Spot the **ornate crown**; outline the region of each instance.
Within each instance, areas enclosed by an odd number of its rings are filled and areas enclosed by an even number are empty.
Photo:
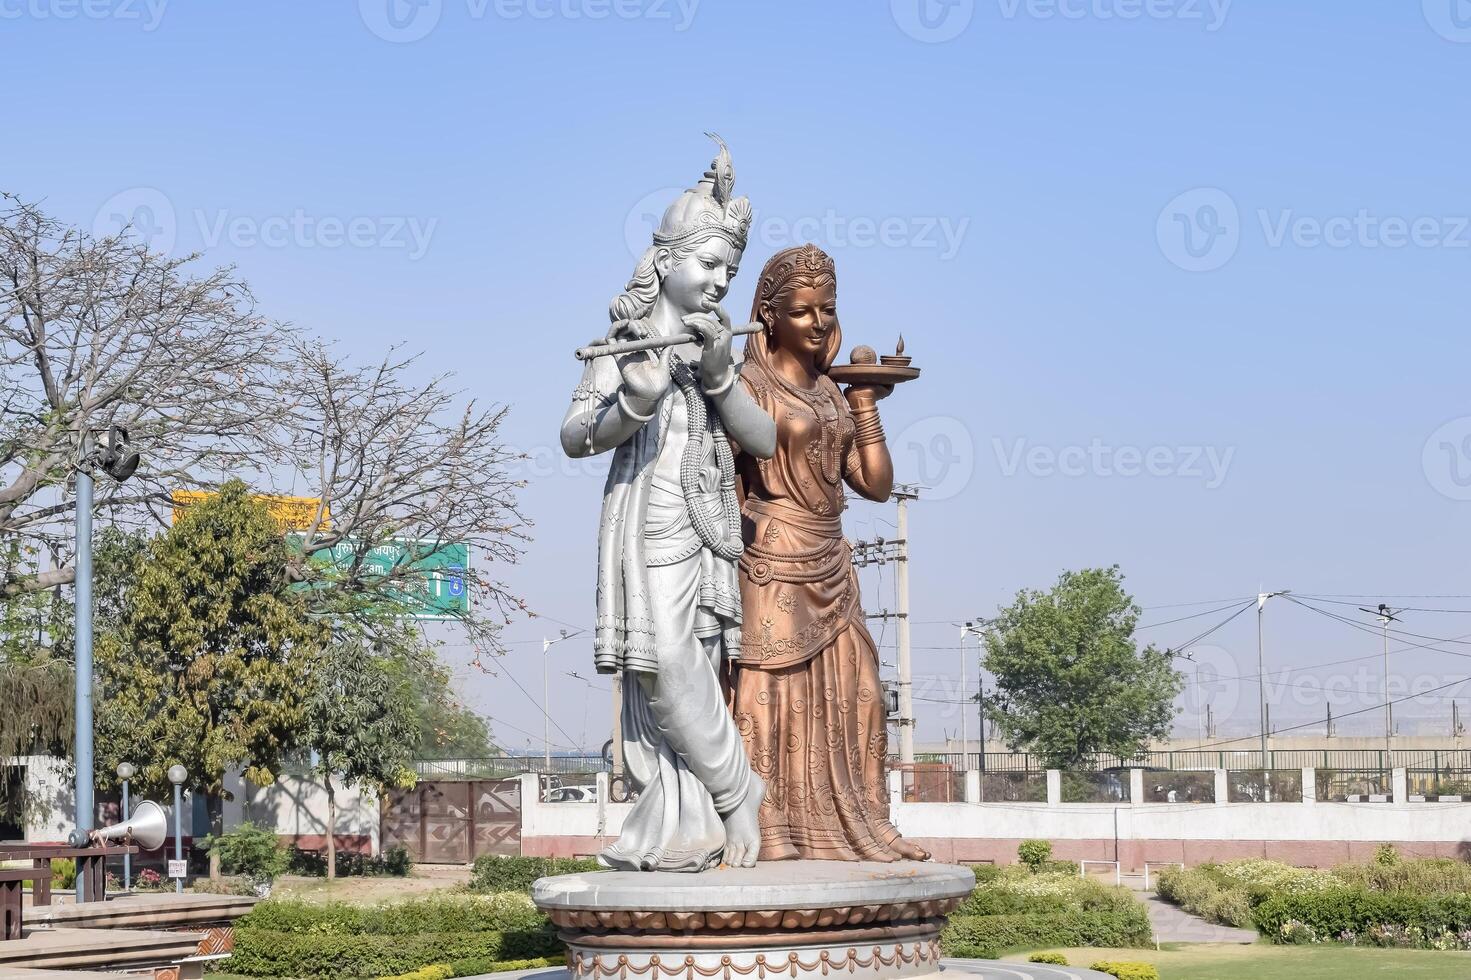
[[[789,248],[774,255],[764,268],[758,285],[757,303],[771,299],[792,279],[799,276],[817,278],[825,275],[836,281],[835,265],[832,258],[814,244],[808,243],[801,246]]]
[[[734,174],[731,156],[724,142],[715,134],[707,133],[719,146],[718,155],[695,187],[685,192],[667,209],[653,238],[654,244],[661,247],[678,248],[711,237],[721,237],[738,249],[744,250],[752,217],[751,205],[746,197],[733,198]]]

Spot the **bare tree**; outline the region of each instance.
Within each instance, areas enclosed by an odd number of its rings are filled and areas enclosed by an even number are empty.
[[[55,540],[66,538],[76,500],[67,490],[83,435],[115,424],[125,427],[147,463],[128,484],[98,481],[96,507],[125,519],[162,518],[173,488],[210,485],[269,464],[274,431],[291,412],[275,384],[286,368],[278,355],[294,337],[293,331],[258,314],[247,286],[228,267],[197,275],[191,270],[195,257],[170,258],[151,252],[127,233],[98,239],[61,223],[10,195],[0,195],[0,484],[0,535]],[[71,583],[75,570],[64,560],[56,568],[9,574],[0,583],[0,597]]]
[[[505,407],[483,408],[454,388],[448,374],[430,374],[396,347],[375,364],[353,364],[322,342],[258,313],[248,287],[228,268],[193,274],[196,255],[177,260],[151,252],[127,231],[97,239],[46,216],[36,207],[4,194],[0,199],[0,535],[44,539],[64,552],[76,503],[68,489],[83,434],[117,424],[126,428],[146,463],[126,485],[98,480],[96,506],[121,521],[165,521],[177,488],[211,488],[239,476],[260,491],[285,489],[319,498],[317,513],[298,534],[300,556],[288,570],[296,580],[310,584],[314,614],[355,623],[371,636],[401,642],[405,632],[386,625],[407,615],[427,576],[418,562],[442,543],[464,544],[472,554],[464,581],[472,602],[461,622],[493,650],[500,625],[525,606],[499,578],[501,566],[516,562],[525,533],[507,464],[517,457],[499,441]],[[51,569],[0,568],[0,598],[71,583],[75,570],[64,559]],[[407,559],[387,570],[367,559],[383,546],[395,547]]]
[[[522,485],[508,476],[508,464],[520,457],[501,443],[498,432],[507,410],[501,406],[483,408],[454,388],[445,373],[415,381],[419,359],[393,349],[377,364],[353,365],[320,341],[297,337],[291,346],[292,373],[282,399],[294,407],[284,431],[291,439],[297,465],[296,486],[306,486],[321,501],[315,518],[303,534],[303,559],[293,573],[322,587],[318,606],[332,608],[338,615],[370,624],[386,599],[390,614],[401,613],[393,599],[422,591],[426,574],[417,562],[443,544],[464,543],[472,554],[465,581],[471,608],[460,620],[474,638],[491,642],[510,615],[527,607],[500,578],[499,567],[516,562],[527,526],[517,509],[516,492]],[[396,543],[403,560],[391,567],[367,561],[373,549]]]

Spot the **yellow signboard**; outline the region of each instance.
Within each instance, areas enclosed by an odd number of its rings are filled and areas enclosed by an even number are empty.
[[[263,494],[255,494],[251,499],[265,504],[272,517],[283,531],[300,531],[309,528],[316,516],[321,498]],[[171,495],[173,504],[172,519],[175,524],[188,507],[203,502],[216,494],[206,491],[174,490]],[[331,530],[330,506],[324,510],[319,530]]]

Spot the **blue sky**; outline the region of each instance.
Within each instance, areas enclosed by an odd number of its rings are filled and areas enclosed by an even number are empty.
[[[1471,389],[1466,385],[1471,189],[1465,178],[1471,71],[1471,3],[1301,0],[805,0],[364,0],[360,3],[0,0],[0,66],[10,94],[0,185],[84,226],[107,230],[118,214],[145,221],[160,246],[238,265],[267,310],[373,357],[398,341],[425,350],[424,369],[454,369],[470,394],[513,407],[506,438],[532,455],[523,507],[537,525],[524,562],[504,574],[545,615],[576,626],[590,622],[600,470],[560,460],[555,433],[578,371],[569,351],[606,329],[606,303],[629,273],[650,212],[709,163],[708,129],[727,139],[757,224],[728,308],[744,316],[758,268],[774,250],[811,238],[836,257],[847,345],[889,346],[902,331],[924,377],[883,405],[902,476],[933,487],[913,509],[915,668],[927,693],[920,738],[957,730],[955,627],[1071,567],[1119,563],[1144,607],[1251,596],[1261,587],[1421,608],[1471,609],[1471,593]],[[1320,719],[1325,682],[1341,691],[1335,715],[1378,699],[1378,638],[1276,599],[1266,608],[1269,668],[1369,658],[1289,675],[1300,687],[1273,694],[1276,720]],[[1254,730],[1256,650],[1250,612],[1211,636],[1201,654],[1223,736]],[[590,672],[590,645],[581,637],[552,648],[554,742],[602,743],[608,695],[564,675]],[[496,718],[508,747],[540,746],[541,714],[509,681],[459,669],[465,700]],[[1396,683],[1433,687],[1471,674],[1465,643],[1395,654]],[[513,626],[505,669],[539,693],[543,621]],[[1404,629],[1439,638],[1471,633],[1467,614],[1407,612]],[[1142,636],[1176,645],[1224,618],[1226,612],[1151,628]],[[850,534],[889,533],[894,508],[855,505]],[[1427,697],[1399,713],[1442,731],[1450,703]],[[869,606],[892,605],[892,577],[865,573]],[[1146,625],[1218,608],[1146,608]],[[1378,730],[1369,716],[1339,727]]]

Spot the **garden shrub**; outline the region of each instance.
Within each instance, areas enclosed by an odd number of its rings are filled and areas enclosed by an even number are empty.
[[[546,957],[530,959],[493,961],[482,959],[462,959],[449,964],[451,971],[450,976],[455,978],[472,976],[483,974],[542,968],[565,965],[565,957],[560,956],[555,958]]]
[[[550,858],[519,856],[506,857],[487,855],[477,859],[473,866],[470,885],[471,891],[486,892],[519,891],[528,893],[533,882],[542,877],[604,870],[594,859]]]
[[[1120,962],[1100,961],[1092,964],[1090,968],[1095,971],[1108,974],[1123,980],[1160,980],[1160,975],[1156,967],[1150,964],[1141,962]]]
[[[948,956],[970,956],[960,950],[979,949],[991,952],[1004,949],[1051,948],[1071,946],[1137,947],[1150,945],[1152,934],[1146,911],[1128,891],[1065,873],[1033,873],[1023,865],[994,870],[953,913],[941,940]]]
[[[992,960],[999,959],[1001,952],[998,948],[991,947],[973,943],[947,943],[944,947],[944,953],[948,958],[967,959]]]
[[[435,964],[420,968],[416,970],[390,977],[385,977],[381,980],[446,980],[454,976],[450,966],[446,964]]]
[[[1330,942],[1411,947],[1467,948],[1471,946],[1471,895],[1422,895],[1374,892],[1356,888],[1340,888],[1316,893],[1283,895],[1267,899],[1255,907],[1254,918],[1258,930],[1269,940],[1277,943]]]
[[[437,896],[374,906],[355,905],[342,902],[315,903],[285,900],[272,900],[259,903],[237,923],[241,927],[280,933],[350,935],[411,935],[417,933],[483,932],[528,932],[549,928],[547,920],[527,897],[514,894]]]
[[[1377,865],[1383,867],[1392,867],[1400,864],[1400,857],[1397,851],[1393,845],[1388,843],[1384,843],[1379,845],[1376,851],[1374,862]]]
[[[991,915],[952,917],[942,934],[942,945],[947,955],[966,955],[957,951],[969,947],[989,949],[1025,949],[1070,947],[1141,948],[1152,946],[1152,930],[1144,907],[1134,902],[1134,908],[1105,911],[1079,911],[1059,913]]]
[[[435,965],[457,968],[457,961],[472,960],[479,964],[562,956],[563,948],[553,927],[525,895],[509,894],[437,896],[375,906],[273,900],[260,903],[235,925],[236,945],[228,966],[231,973],[264,977],[374,977],[407,974]],[[446,976],[472,975],[481,969]]]
[[[75,859],[54,859],[49,862],[53,875],[51,884],[54,891],[72,891],[75,887],[77,875]]]
[[[1065,966],[1069,965],[1067,959],[1063,954],[1043,952],[1031,954],[1028,958],[1028,962],[1032,963]]]
[[[411,861],[408,851],[402,847],[395,847],[376,857],[356,852],[338,851],[335,872],[338,877],[377,876],[407,877],[411,869]],[[305,850],[293,844],[288,851],[287,873],[315,877],[325,877],[327,870],[327,856],[325,850]]]
[[[1347,942],[1387,945],[1410,942],[1450,949],[1471,947],[1471,935],[1463,946],[1459,934],[1471,928],[1471,923],[1460,916],[1458,903],[1471,893],[1471,864],[1452,859],[1403,860],[1394,850],[1381,848],[1373,862],[1341,866],[1330,871],[1296,868],[1279,862],[1255,860],[1203,865],[1190,870],[1168,869],[1159,878],[1158,895],[1212,922],[1244,928],[1256,927],[1272,942]],[[1273,903],[1263,919],[1261,909]]]
[[[1044,872],[1035,875],[1022,866],[1011,866],[988,876],[954,912],[954,916],[1039,913],[1089,909],[1133,908],[1137,903],[1129,893],[1074,874]]]
[[[1052,845],[1048,840],[1030,839],[1022,842],[1018,847],[1018,860],[1036,873],[1051,859]]]
[[[210,836],[201,841],[204,849],[219,856],[221,868],[225,873],[242,875],[253,882],[271,882],[287,869],[288,856],[275,832],[248,821],[217,837]]]
[[[232,973],[262,977],[318,978],[375,977],[407,973],[427,965],[468,958],[496,960],[557,956],[562,945],[551,930],[541,933],[462,932],[380,935],[287,933],[251,928],[235,929],[235,948],[227,965]]]
[[[1392,864],[1379,863],[1341,866],[1334,869],[1333,874],[1343,885],[1381,892],[1405,892],[1430,896],[1437,895],[1450,895],[1471,892],[1471,864],[1451,858],[1408,860]]]

